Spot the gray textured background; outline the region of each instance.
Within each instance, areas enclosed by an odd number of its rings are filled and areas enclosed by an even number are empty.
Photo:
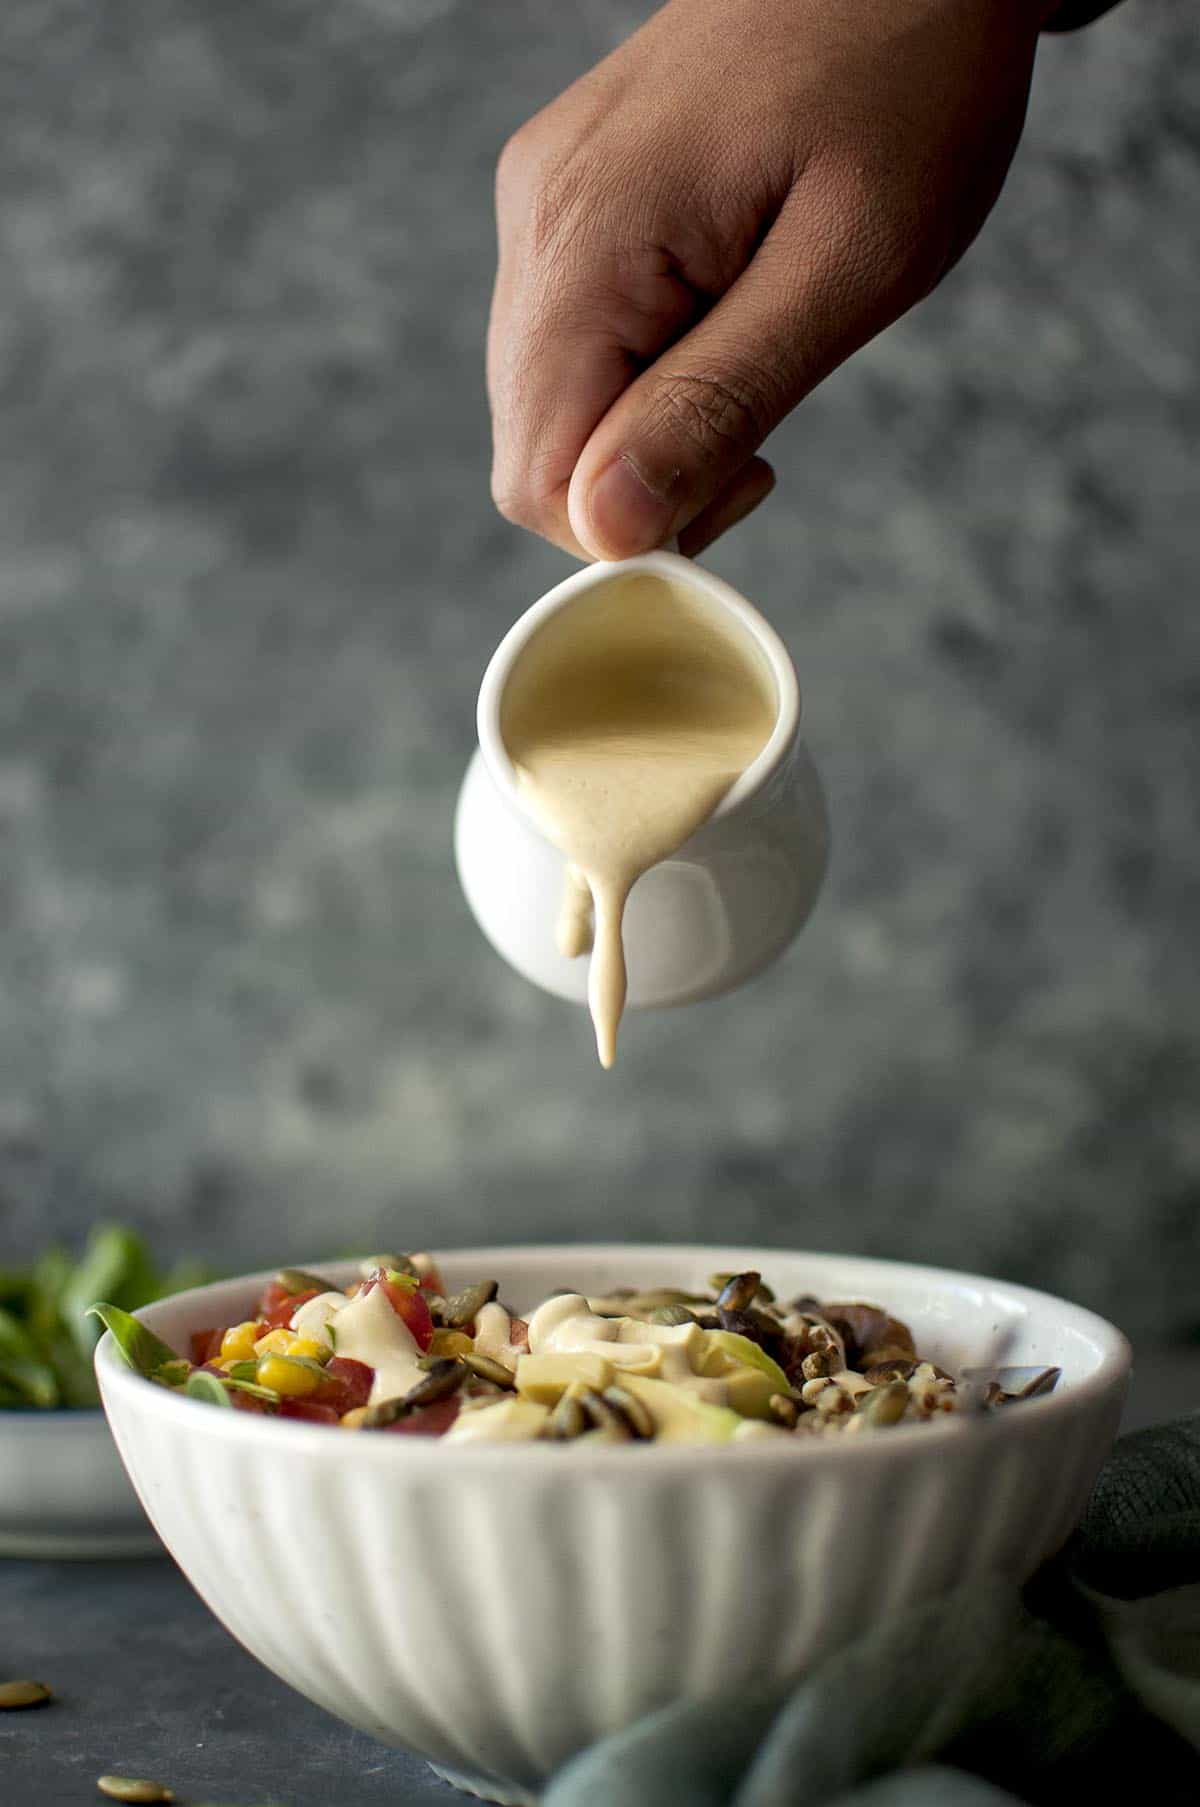
[[[597,1235],[757,1237],[971,1264],[1062,1289],[1144,1327],[1200,1325],[1199,399],[1200,43],[1191,6],[1134,0],[1087,32],[1043,46],[1026,144],[984,240],[935,298],[826,385],[775,438],[781,490],[710,562],[764,605],[794,649],[836,831],[835,867],[815,921],[781,967],[728,1001],[630,1022],[616,1072],[599,1072],[582,1015],[525,987],[481,943],[457,890],[448,841],[479,674],[502,628],[568,564],[492,515],[480,350],[492,264],[491,165],[506,132],[643,17],[645,4],[520,0],[6,0],[0,25],[0,1257],[114,1211],[227,1263],[359,1243]]]

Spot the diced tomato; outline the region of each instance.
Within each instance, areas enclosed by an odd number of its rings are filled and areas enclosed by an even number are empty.
[[[276,1412],[279,1417],[325,1424],[337,1424],[340,1414],[336,1409],[328,1404],[318,1403],[311,1399],[296,1397],[284,1397],[280,1402]]]
[[[390,1433],[423,1436],[440,1436],[450,1428],[458,1414],[460,1403],[456,1397],[448,1397],[412,1411],[382,1429]]]
[[[273,1415],[274,1408],[270,1403],[236,1388],[230,1388],[229,1399],[234,1409],[256,1415]]]
[[[428,1306],[419,1288],[407,1287],[388,1280],[385,1270],[380,1269],[366,1279],[361,1289],[364,1296],[377,1285],[382,1287],[395,1311],[406,1325],[421,1351],[427,1350],[432,1340],[434,1328]]]
[[[219,1353],[224,1333],[222,1328],[193,1332],[190,1339],[191,1362],[196,1366],[201,1366],[214,1360]]]
[[[316,1288],[290,1295],[277,1281],[271,1281],[265,1286],[258,1308],[258,1316],[271,1328],[287,1327],[295,1310],[312,1298],[316,1296]]]
[[[350,1410],[368,1403],[375,1371],[368,1365],[352,1359],[334,1356],[326,1366],[317,1394],[319,1404],[332,1407],[339,1416]]]

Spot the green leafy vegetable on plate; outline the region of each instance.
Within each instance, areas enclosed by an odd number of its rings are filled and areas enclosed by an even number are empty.
[[[129,1357],[127,1345],[147,1349],[142,1337],[166,1352],[157,1359],[179,1362],[177,1356],[129,1315],[141,1306],[212,1277],[197,1263],[184,1263],[163,1271],[154,1263],[141,1236],[121,1225],[96,1226],[78,1258],[59,1246],[48,1248],[30,1267],[0,1267],[0,1409],[88,1408],[99,1404],[91,1358],[102,1327],[90,1313],[94,1301],[105,1301],[101,1315]],[[120,1332],[105,1314],[111,1312],[126,1326]],[[136,1359],[130,1364],[145,1372]]]

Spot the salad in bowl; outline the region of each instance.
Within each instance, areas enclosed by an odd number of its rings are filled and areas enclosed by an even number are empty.
[[[236,1638],[293,1687],[377,1738],[422,1752],[446,1775],[494,1801],[534,1801],[549,1774],[594,1739],[670,1702],[782,1686],[881,1618],[987,1572],[1024,1580],[1074,1526],[1119,1418],[1130,1353],[1118,1331],[1076,1306],[1006,1282],[903,1263],[780,1248],[576,1244],[451,1251],[243,1275],[111,1319],[95,1364],[115,1438],[149,1516],[190,1581]]]
[[[494,1276],[449,1292],[431,1255],[416,1253],[370,1257],[346,1286],[304,1269],[282,1268],[265,1284],[245,1319],[192,1332],[184,1355],[110,1302],[94,1306],[130,1365],[151,1381],[218,1407],[350,1430],[438,1438],[453,1446],[467,1442],[712,1443],[856,1435],[963,1411],[994,1409],[1054,1390],[1060,1369],[1038,1366],[954,1375],[918,1351],[910,1326],[875,1303],[800,1295],[782,1303],[757,1269],[714,1273],[705,1288],[617,1286],[598,1294],[558,1287],[522,1316],[501,1301]]]

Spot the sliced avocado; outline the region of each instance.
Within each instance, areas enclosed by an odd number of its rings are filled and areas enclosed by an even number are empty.
[[[746,1365],[739,1365],[723,1378],[726,1391],[726,1403],[744,1418],[764,1420],[772,1416],[768,1402],[780,1390],[771,1377],[757,1368]]]
[[[730,1362],[755,1369],[770,1377],[772,1392],[787,1394],[790,1390],[789,1383],[783,1370],[757,1343],[738,1333],[719,1329],[703,1332],[705,1339],[705,1351],[698,1370],[706,1376],[723,1376],[731,1372],[724,1357]]]
[[[737,1412],[727,1407],[711,1404],[699,1399],[682,1387],[641,1375],[623,1374],[620,1385],[644,1403],[654,1419],[657,1439],[663,1442],[696,1443],[713,1443],[729,1441],[743,1421]]]
[[[537,1437],[549,1416],[548,1407],[511,1396],[496,1404],[462,1411],[444,1437],[445,1442],[460,1442],[470,1440],[529,1440]]]

